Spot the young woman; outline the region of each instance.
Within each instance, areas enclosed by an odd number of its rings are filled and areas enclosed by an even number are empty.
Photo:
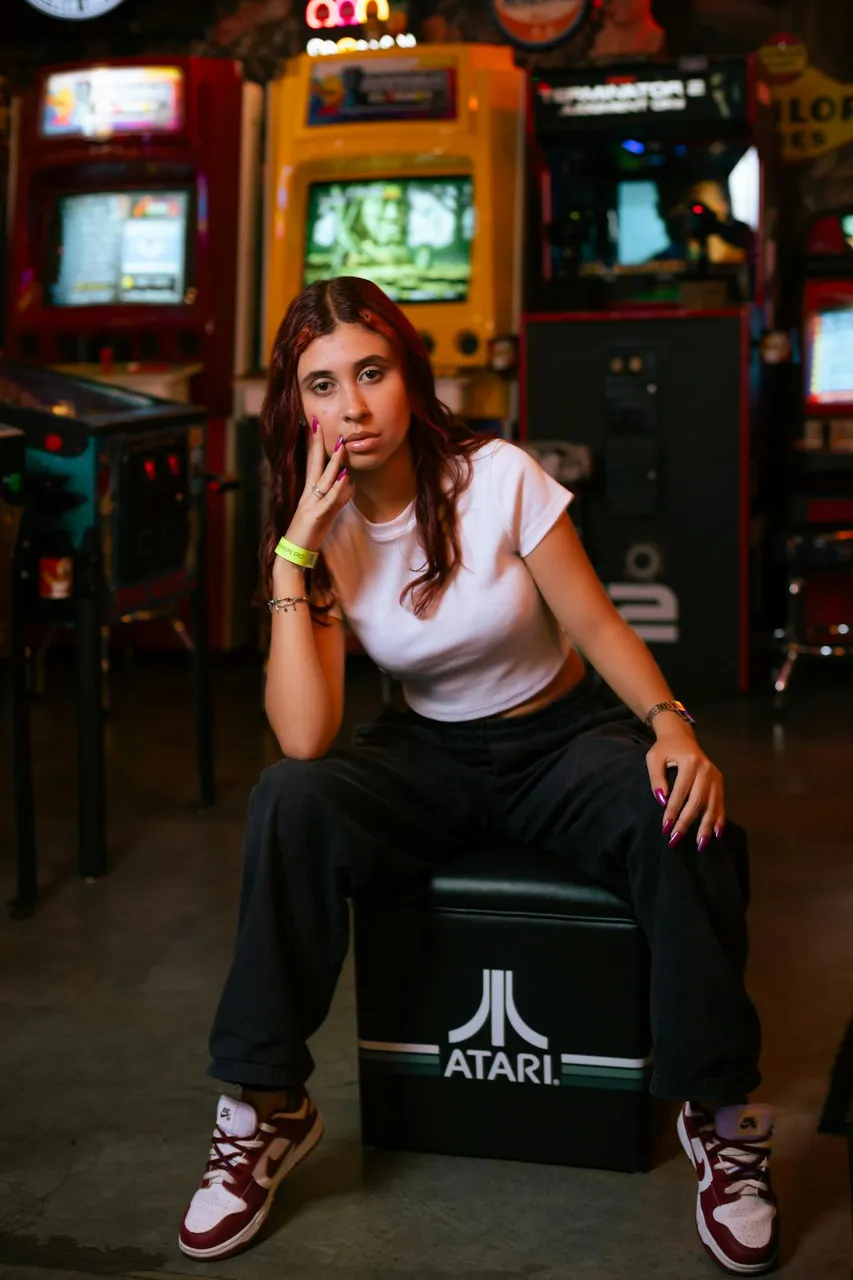
[[[271,468],[272,518],[264,552],[273,618],[265,706],[285,759],[264,773],[252,795],[246,833],[236,952],[211,1033],[212,1077],[240,1085],[241,1098],[221,1097],[208,1163],[180,1230],[180,1247],[193,1258],[221,1258],[245,1246],[262,1226],[278,1184],[321,1138],[322,1122],[304,1086],[314,1066],[306,1042],[325,1019],[348,944],[348,897],[394,877],[423,874],[490,829],[577,859],[583,871],[631,901],[652,949],[653,1093],[682,1102],[680,1139],[699,1176],[697,1223],[701,1240],[718,1265],[738,1275],[769,1270],[777,1249],[776,1209],[768,1173],[771,1108],[746,1104],[758,1081],[759,1023],[742,981],[746,952],[745,891],[735,868],[744,833],[725,821],[722,781],[648,650],[616,612],[587,559],[565,509],[572,497],[517,446],[472,436],[437,401],[427,352],[413,327],[376,285],[344,277],[312,285],[290,305],[276,340],[261,427]],[[376,664],[402,681],[408,712],[385,711],[349,750],[333,750],[344,708],[344,616]],[[582,652],[617,697],[600,692],[588,678]]]

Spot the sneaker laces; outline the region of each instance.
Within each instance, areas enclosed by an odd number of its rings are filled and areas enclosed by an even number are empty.
[[[710,1157],[715,1158],[714,1169],[723,1173],[727,1180],[725,1191],[727,1195],[760,1195],[767,1191],[767,1181],[771,1149],[768,1141],[740,1144],[720,1139],[712,1123],[702,1127],[702,1133],[708,1135],[705,1141]]]
[[[208,1187],[234,1182],[237,1166],[248,1162],[249,1152],[264,1146],[264,1139],[257,1135],[250,1138],[238,1138],[224,1132],[218,1125],[215,1130],[206,1168],[201,1181]]]

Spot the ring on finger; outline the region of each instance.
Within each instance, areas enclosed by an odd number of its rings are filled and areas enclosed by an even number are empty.
[[[319,498],[325,498],[327,495],[327,491],[321,490],[316,484],[312,486],[312,492]]]

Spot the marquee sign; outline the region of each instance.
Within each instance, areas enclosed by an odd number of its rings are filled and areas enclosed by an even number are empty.
[[[680,128],[706,123],[725,129],[744,125],[749,117],[747,66],[745,59],[715,60],[708,65],[682,68],[677,64],[647,64],[618,70],[558,71],[536,74],[533,80],[534,111],[537,129],[544,132],[583,128],[587,130],[610,130],[621,123],[636,125],[645,120],[653,121],[657,130],[668,121]]]

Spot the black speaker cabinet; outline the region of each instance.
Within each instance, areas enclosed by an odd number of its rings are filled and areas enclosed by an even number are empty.
[[[525,322],[522,400],[522,434],[528,439],[562,439],[591,447],[595,469],[583,496],[583,535],[588,554],[620,612],[651,648],[678,696],[712,696],[745,688],[748,680],[749,578],[750,352],[747,310],[716,313],[645,314],[639,319],[620,314],[535,316]]]

